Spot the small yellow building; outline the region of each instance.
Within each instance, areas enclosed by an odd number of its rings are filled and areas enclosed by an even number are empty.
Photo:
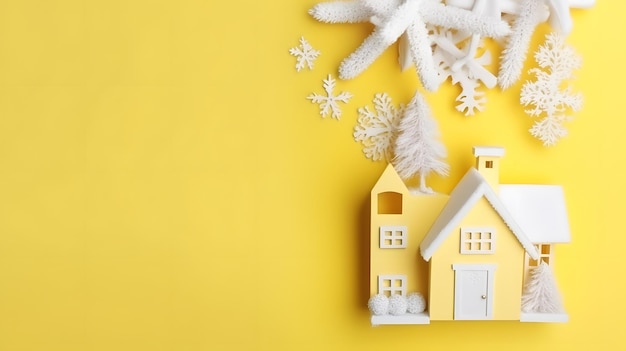
[[[500,159],[504,154],[504,149],[497,147],[474,147],[476,167],[470,169],[455,187],[450,195],[411,192],[397,174],[392,165],[388,165],[371,192],[370,271],[370,295],[406,295],[411,292],[418,292],[423,295],[427,306],[425,312],[388,315],[372,315],[372,324],[424,324],[439,320],[509,320],[553,322],[566,321],[568,316],[563,313],[521,313],[522,292],[528,269],[542,262],[553,264],[553,244],[571,241],[562,187],[553,185],[499,184]]]

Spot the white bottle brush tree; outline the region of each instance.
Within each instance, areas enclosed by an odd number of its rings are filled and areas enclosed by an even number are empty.
[[[450,167],[444,160],[447,153],[445,147],[439,140],[439,133],[437,124],[424,97],[417,91],[415,95],[406,108],[405,112],[398,126],[398,134],[395,145],[395,156],[392,162],[400,177],[407,180],[419,175],[419,191],[425,193],[433,193],[432,189],[426,186],[425,178],[432,172],[446,177]]]
[[[543,262],[531,270],[529,280],[525,285],[522,297],[522,311],[529,313],[562,313],[563,309],[560,297],[552,271],[549,265]]]

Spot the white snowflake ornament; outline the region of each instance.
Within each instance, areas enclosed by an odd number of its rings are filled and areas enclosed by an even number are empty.
[[[375,110],[373,111],[367,106],[358,109],[359,116],[357,122],[353,135],[356,142],[360,142],[363,146],[363,151],[366,157],[374,161],[386,160],[391,161],[393,157],[393,149],[398,125],[400,118],[404,112],[405,106],[401,103],[397,108],[393,105],[391,99],[387,93],[377,93],[373,100]]]
[[[485,51],[478,56],[471,46],[475,37],[467,35],[463,33],[446,30],[441,31],[434,29],[431,37],[435,45],[433,56],[440,77],[442,81],[450,77],[453,84],[460,85],[462,90],[455,100],[460,103],[455,107],[458,111],[463,113],[467,116],[472,116],[478,111],[483,111],[485,107],[486,102],[485,93],[477,89],[482,85],[488,88],[493,88],[496,84],[496,77],[486,68],[491,62],[491,56],[489,51]],[[468,43],[467,48],[463,47],[458,47]],[[467,43],[468,39],[472,41]]]
[[[339,78],[344,79],[355,78],[371,65],[386,49],[402,37],[408,48],[400,58],[400,63],[403,68],[409,65],[405,61],[412,61],[415,65],[420,80],[425,88],[430,91],[435,91],[438,87],[439,80],[437,76],[432,57],[431,45],[425,24],[430,24],[457,29],[492,37],[496,37],[508,34],[509,30],[508,24],[500,19],[484,18],[466,10],[444,5],[438,0],[354,0],[347,2],[338,2],[334,1],[317,4],[309,12],[313,17],[322,22],[333,23],[352,23],[369,21],[376,26],[374,30],[357,49],[342,62],[339,68]]]
[[[309,42],[303,37],[301,37],[299,47],[290,48],[289,53],[297,58],[296,66],[295,67],[298,72],[302,70],[306,66],[311,71],[314,67],[314,62],[320,54],[320,51],[313,48]]]
[[[529,81],[522,86],[520,98],[521,105],[534,107],[524,111],[532,117],[542,117],[542,119],[536,122],[530,130],[532,135],[542,141],[544,146],[552,146],[568,133],[563,124],[573,118],[566,114],[568,110],[577,111],[582,107],[582,95],[578,93],[573,93],[572,88],[568,86],[562,89],[563,82],[573,78],[572,71],[580,67],[582,60],[571,47],[566,45],[564,35],[554,32],[546,35],[546,43],[539,48],[534,56],[540,68],[532,68],[529,72],[538,78],[533,82]]]
[[[335,96],[333,91],[335,87],[336,81],[329,73],[328,78],[323,80],[323,87],[327,95],[322,95],[315,93],[311,94],[306,98],[312,101],[312,103],[316,103],[320,105],[320,113],[323,119],[330,113],[332,118],[339,120],[343,111],[339,107],[338,102],[348,103],[353,94],[346,92],[342,92]]]

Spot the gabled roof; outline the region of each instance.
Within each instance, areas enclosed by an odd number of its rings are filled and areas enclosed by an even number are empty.
[[[508,184],[499,186],[499,196],[500,198],[529,239],[534,243],[565,243],[571,241],[569,225],[563,190],[561,186],[552,185]]]
[[[525,235],[522,229],[495,192],[488,184],[484,177],[475,168],[470,168],[465,175],[453,190],[447,203],[420,245],[421,256],[427,261],[429,260],[451,232],[454,227],[462,220],[480,199],[484,196],[509,228],[526,251],[533,259],[538,259],[539,255],[529,238]]]
[[[409,191],[402,179],[400,177],[390,162],[385,169],[372,189],[372,193],[378,193],[388,191],[393,191],[408,194]]]

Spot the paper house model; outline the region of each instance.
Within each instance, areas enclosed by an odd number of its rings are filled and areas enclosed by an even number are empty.
[[[555,185],[499,184],[499,163],[505,149],[498,147],[473,147],[477,167],[470,168],[449,195],[415,193],[409,190],[392,166],[388,165],[371,191],[370,274],[370,297],[385,295],[390,298],[394,295],[406,296],[419,292],[426,304],[423,312],[372,312],[371,325],[394,324],[427,324],[431,321],[470,320],[515,320],[525,322],[567,322],[567,316],[560,308],[552,309],[544,307],[555,301],[528,301],[550,297],[559,299],[551,268],[547,270],[548,276],[537,282],[531,282],[533,269],[553,264],[553,245],[571,241],[562,187]],[[522,311],[522,299],[537,307]],[[536,290],[538,297],[527,296],[528,286]]]

